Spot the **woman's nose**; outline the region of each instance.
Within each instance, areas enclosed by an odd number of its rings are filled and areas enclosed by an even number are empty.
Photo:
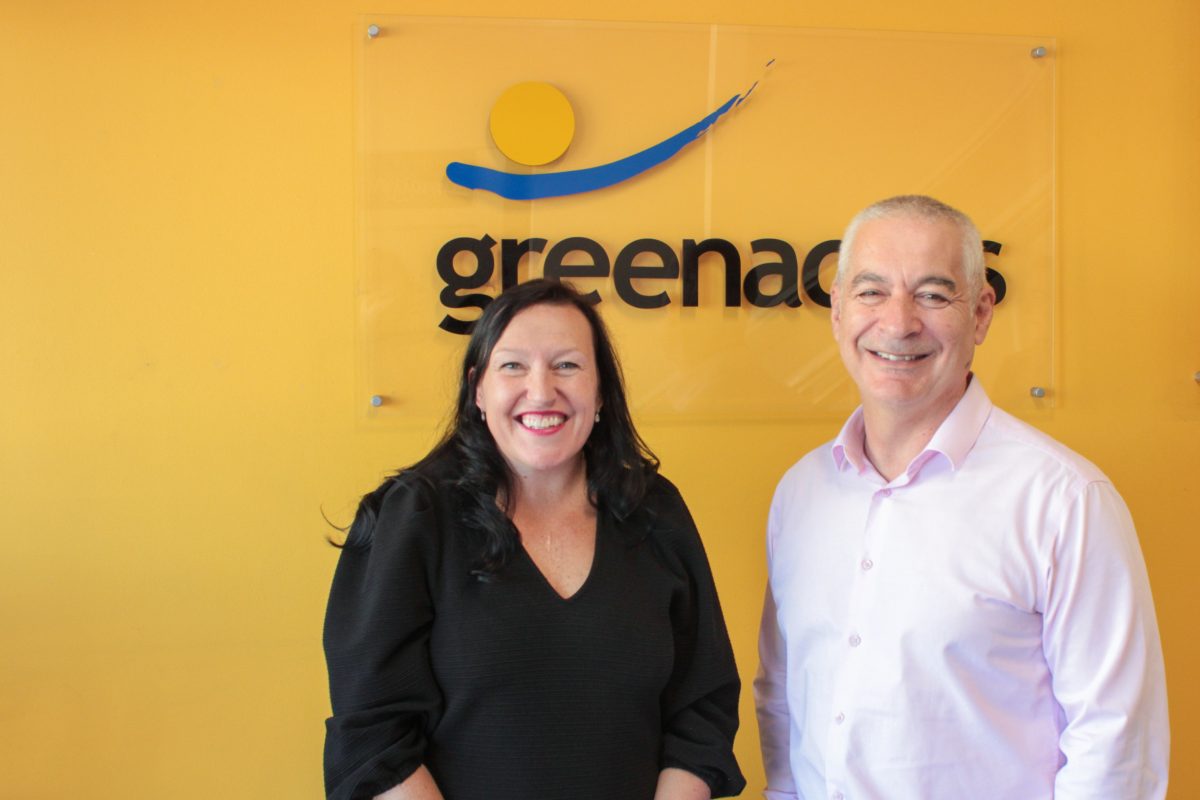
[[[553,400],[555,391],[552,373],[548,369],[537,367],[529,371],[526,381],[526,393],[529,399],[536,402],[543,402]]]

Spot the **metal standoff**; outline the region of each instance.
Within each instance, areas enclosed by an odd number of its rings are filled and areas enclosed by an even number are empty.
[[[367,29],[367,34],[369,38],[376,38],[380,34],[381,30],[379,26],[375,24],[370,24]]]
[[[1039,386],[1035,386],[1030,388],[1030,395],[1035,398],[1041,398],[1045,397],[1046,393],[1045,388]]]
[[[373,407],[379,407],[383,405],[384,401],[383,396],[377,394],[371,396],[370,401],[370,405]]]
[[[1034,58],[1044,58],[1047,54],[1047,48],[1043,46],[1037,46],[1031,50],[1031,56]]]

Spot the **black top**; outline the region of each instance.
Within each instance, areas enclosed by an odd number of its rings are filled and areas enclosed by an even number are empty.
[[[592,571],[575,596],[561,599],[521,547],[498,576],[484,581],[471,573],[480,551],[480,539],[460,523],[458,511],[466,502],[447,481],[409,471],[385,483],[373,498],[381,503],[374,531],[353,530],[340,558],[329,599],[324,636],[334,716],[327,721],[325,775],[328,798],[371,798],[402,782],[423,762],[448,800],[651,800],[661,768],[678,766],[703,778],[716,798],[737,795],[745,785],[732,753],[740,684],[706,556],[692,519],[678,491],[665,478],[655,477],[642,507],[624,527],[600,511]]]

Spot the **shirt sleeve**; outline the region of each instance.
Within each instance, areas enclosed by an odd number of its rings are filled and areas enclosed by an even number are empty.
[[[390,482],[365,499],[342,551],[331,587],[324,629],[324,644],[328,668],[333,716],[327,720],[324,765],[327,797],[333,800],[371,798],[403,782],[423,761],[427,732],[441,707],[441,696],[430,665],[429,636],[434,611],[428,582],[437,553],[438,521],[426,487],[418,479],[403,476]]]
[[[689,771],[704,780],[714,797],[736,796],[746,785],[732,750],[738,723],[740,680],[708,560],[692,517],[677,490],[664,480],[668,502],[659,522],[671,528],[669,536],[674,543],[675,559],[686,577],[687,589],[679,593],[672,604],[675,664],[663,697],[663,733],[662,768],[673,767]]]
[[[1055,800],[1161,800],[1166,794],[1169,753],[1169,731],[1163,659],[1146,570],[1130,514],[1116,490],[1108,482],[1093,481],[1070,503],[1056,542],[1046,581],[1043,646],[1052,677],[1054,694],[1066,717],[1059,745],[1065,760],[1055,779]]]
[[[777,616],[777,609],[770,580],[768,580],[764,600],[759,641],[759,667],[754,684],[756,707],[762,753],[767,782],[764,795],[767,800],[791,800],[798,797],[790,767],[790,739],[791,725],[787,694],[787,662],[786,649]],[[773,534],[777,525],[777,506],[773,502],[768,521],[767,541],[768,573],[773,559]]]

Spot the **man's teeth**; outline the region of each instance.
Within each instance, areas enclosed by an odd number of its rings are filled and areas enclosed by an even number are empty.
[[[525,415],[521,417],[521,421],[524,426],[533,429],[547,429],[561,424],[565,421],[565,417],[561,415]]]
[[[876,355],[886,360],[893,361],[901,361],[905,362],[918,360],[924,356],[921,354],[907,355],[895,354],[879,351],[874,351]]]

